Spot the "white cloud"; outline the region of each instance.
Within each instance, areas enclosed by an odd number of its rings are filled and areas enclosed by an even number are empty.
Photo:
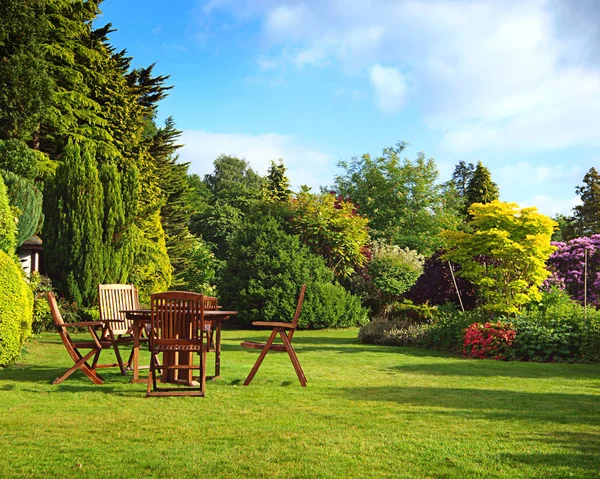
[[[526,201],[520,206],[523,207],[536,206],[541,213],[552,217],[558,214],[562,214],[568,216],[572,214],[572,208],[582,202],[578,196],[574,196],[569,198],[558,198],[547,195],[537,195]]]
[[[382,113],[389,114],[398,112],[405,103],[407,86],[404,77],[397,69],[376,64],[370,70],[370,82],[374,89],[377,100],[377,107]]]
[[[316,190],[321,186],[325,186],[331,183],[333,174],[329,166],[332,162],[332,157],[327,153],[304,145],[298,144],[292,136],[270,133],[258,135],[222,133],[213,133],[202,130],[185,130],[182,135],[182,142],[185,146],[179,150],[180,162],[190,162],[189,172],[202,176],[213,171],[213,162],[221,154],[236,156],[247,160],[252,168],[260,174],[266,174],[272,160],[276,161],[282,158],[288,170],[288,176],[294,188],[306,184]]]
[[[398,0],[371,0],[359,1],[323,0],[318,2],[284,3],[273,0],[249,1],[212,0],[213,8],[227,8],[241,15],[262,21],[262,32],[272,52],[282,51],[282,59],[304,68],[336,65],[348,74],[367,78],[375,87],[375,101],[383,112],[396,111],[405,100],[406,82],[394,92],[386,78],[374,78],[374,72],[381,72],[381,65],[392,66],[405,78],[410,78],[411,99],[429,127],[442,135],[446,146],[457,152],[466,152],[490,147],[500,150],[567,148],[576,145],[600,146],[596,125],[600,124],[600,78],[597,24],[600,11],[595,2],[573,2],[565,0]],[[382,98],[393,99],[391,108]]]

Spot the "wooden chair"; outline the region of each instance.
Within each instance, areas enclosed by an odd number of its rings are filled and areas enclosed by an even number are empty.
[[[100,318],[103,321],[110,321],[113,332],[116,336],[116,343],[134,343],[132,321],[127,319],[124,310],[130,310],[139,309],[139,303],[138,292],[133,284],[98,284],[98,291]],[[130,367],[133,355],[133,349],[125,366]],[[140,338],[140,341],[147,341],[147,338]]]
[[[203,333],[205,338],[206,338],[207,352],[209,352],[214,349],[214,335],[213,322],[205,318]],[[219,309],[218,302],[218,298],[211,296],[203,296],[204,308],[205,311],[211,310],[215,310]]]
[[[253,326],[263,326],[272,327],[273,329],[266,343],[259,343],[251,341],[243,341],[240,346],[247,348],[261,349],[261,352],[244,383],[245,386],[249,385],[259,368],[264,358],[269,351],[286,351],[290,358],[299,380],[302,387],[306,387],[307,381],[298,359],[295,351],[291,343],[293,335],[296,329],[306,289],[306,284],[302,284],[295,313],[291,323],[275,322],[253,322]],[[275,344],[274,341],[278,333],[281,337],[283,344]]]
[[[147,396],[189,395],[204,396],[206,384],[206,349],[204,345],[204,304],[203,295],[191,292],[174,291],[154,294],[151,297],[151,327],[149,339],[149,347],[151,356],[147,390]],[[177,381],[173,378],[169,378],[169,372],[184,370],[189,373],[188,378],[182,382],[192,387],[166,388],[157,388],[156,370],[161,370],[166,374],[162,376],[171,381]],[[191,379],[191,372],[196,369],[200,371],[199,387],[195,388]],[[200,357],[199,365],[195,366],[190,357],[195,351]],[[157,355],[164,352],[163,364],[159,364]]]
[[[118,349],[114,340],[114,334],[109,324],[98,321],[71,323],[65,323],[59,310],[55,296],[52,292],[48,292],[47,297],[55,324],[64,345],[75,364],[62,375],[54,380],[52,384],[59,384],[62,382],[78,369],[82,371],[94,384],[103,384],[103,379],[97,374],[96,369],[102,367],[107,367],[110,365],[98,365],[98,360],[102,349],[114,348],[116,354],[120,364],[122,364]],[[68,327],[86,327],[92,336],[92,340],[84,341],[73,341],[70,336],[67,330]],[[107,340],[98,335],[96,329],[94,329],[102,326],[112,340]],[[91,349],[88,353],[83,356],[79,349]],[[93,361],[91,367],[87,361],[94,355]],[[122,367],[121,371],[124,375],[124,370]]]

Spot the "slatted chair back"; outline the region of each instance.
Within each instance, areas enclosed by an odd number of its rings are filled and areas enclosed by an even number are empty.
[[[163,293],[159,293],[151,295],[151,326],[152,336],[150,341],[152,349],[152,344],[170,344],[177,345],[177,342],[186,342],[201,341],[198,333],[204,329],[204,306],[203,295],[194,292],[172,291]]]
[[[293,327],[288,333],[288,337],[290,342],[297,327],[298,321],[301,311],[302,306],[304,299],[306,288],[306,284],[303,284],[300,291],[298,299],[297,305],[293,319],[291,323]]]
[[[139,303],[138,292],[133,284],[99,284],[98,289],[100,320],[113,320],[112,324],[113,332],[117,335],[132,334],[132,321],[127,319],[124,310],[130,310],[139,309]]]
[[[176,395],[191,395],[204,396],[206,384],[206,348],[203,343],[204,331],[204,298],[202,294],[179,291],[151,294],[151,330],[149,338],[149,347],[151,355],[151,361],[148,381],[147,396]],[[163,370],[163,379],[170,381],[182,381],[192,388],[184,391],[180,388],[158,388],[156,370]],[[192,371],[197,368],[200,372],[200,379],[197,389],[193,389]],[[197,367],[193,363],[192,353],[200,354],[200,363]],[[162,366],[158,361],[158,353],[164,353]],[[177,372],[177,378],[172,374]]]
[[[64,320],[60,312],[54,293],[48,291],[47,297],[54,322],[55,326],[58,331],[62,341],[70,355],[74,360],[78,361],[78,356],[76,355],[72,346],[72,341],[65,325]]]

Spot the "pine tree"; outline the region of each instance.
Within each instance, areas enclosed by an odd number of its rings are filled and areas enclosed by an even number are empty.
[[[582,204],[575,206],[573,210],[573,216],[563,232],[563,237],[568,239],[600,233],[600,175],[596,169],[592,167],[586,174],[583,179],[583,185],[576,187],[575,191],[580,197]]]
[[[469,182],[466,192],[466,209],[468,210],[472,204],[477,203],[485,204],[499,199],[499,190],[497,184],[492,181],[490,171],[479,161]]]
[[[46,186],[44,200],[44,213],[46,217],[44,228],[44,243],[48,270],[57,288],[73,301],[88,305],[93,303],[97,295],[97,285],[103,279],[104,251],[102,243],[102,226],[104,203],[104,196],[96,165],[94,145],[88,144],[82,146],[69,141],[55,176]]]
[[[287,170],[283,163],[283,159],[280,159],[278,165],[272,160],[263,186],[263,197],[270,201],[283,202],[289,201],[291,194],[289,180],[286,175]]]
[[[455,187],[459,195],[463,198],[466,196],[469,183],[473,177],[475,169],[475,166],[471,163],[466,163],[465,161],[461,160],[455,167],[453,174],[452,173],[451,181]]]

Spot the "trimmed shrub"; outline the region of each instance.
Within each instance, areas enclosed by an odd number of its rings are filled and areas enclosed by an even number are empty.
[[[436,349],[445,350],[459,354],[462,353],[464,337],[466,328],[470,325],[477,322],[485,322],[489,318],[479,309],[464,312],[457,310],[454,304],[450,303],[446,305],[439,306],[434,318],[433,322],[427,329],[422,342],[425,347]]]
[[[389,320],[380,318],[375,320],[364,326],[359,330],[358,339],[361,343],[370,344],[401,346],[419,346],[423,340],[428,326],[424,324],[418,324],[414,323],[409,320]]]
[[[9,204],[6,187],[1,175],[0,176],[0,251],[11,255],[15,253],[16,244],[17,226],[13,212]]]
[[[333,281],[333,274],[326,266],[323,259],[311,253],[309,249],[301,244],[298,237],[284,232],[273,217],[256,217],[244,224],[233,237],[228,248],[229,256],[226,265],[219,278],[218,285],[223,304],[240,311],[239,320],[249,323],[256,320],[269,321],[288,321],[292,319],[295,310],[298,293],[302,284],[307,283],[306,296],[299,322],[300,326],[305,328],[349,326],[364,323],[367,313],[354,298]]]
[[[22,269],[9,255],[0,251],[0,295],[0,366],[5,366],[13,362],[20,354],[24,341],[31,336],[31,327],[33,315],[33,294],[24,277]]]

